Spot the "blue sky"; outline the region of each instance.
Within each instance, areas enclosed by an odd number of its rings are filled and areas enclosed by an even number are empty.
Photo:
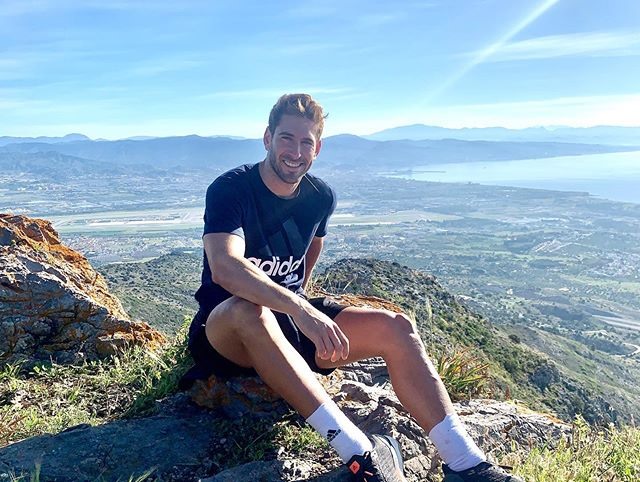
[[[307,91],[316,97],[329,113],[325,134],[351,133],[366,134],[394,126],[417,123],[451,127],[500,125],[517,128],[540,125],[640,125],[640,0],[402,0],[391,2],[336,0],[290,1],[140,0],[0,0],[0,135],[31,136],[81,132],[93,138],[120,138],[139,135],[235,135],[260,138],[271,106],[282,92]]]

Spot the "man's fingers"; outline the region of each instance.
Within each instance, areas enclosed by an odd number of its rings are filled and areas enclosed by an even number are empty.
[[[336,362],[340,357],[342,349],[340,340],[336,333],[334,329],[329,328],[328,333],[329,339],[333,346],[333,350],[330,358],[331,362]]]
[[[331,362],[336,362],[340,359],[347,360],[349,353],[349,341],[347,337],[336,323],[329,331],[329,335],[333,344],[334,348],[334,352],[331,357]]]
[[[339,359],[341,348],[340,342],[333,329],[329,327],[327,331],[329,351],[327,358],[333,362],[337,361]]]
[[[319,340],[316,344],[316,348],[318,355],[321,359],[327,359],[328,357],[328,351],[325,343],[323,338],[321,336]]]
[[[349,354],[350,350],[350,343],[348,338],[340,328],[339,326],[336,326],[336,331],[341,343],[342,347],[342,354],[341,358],[344,360],[348,359]]]

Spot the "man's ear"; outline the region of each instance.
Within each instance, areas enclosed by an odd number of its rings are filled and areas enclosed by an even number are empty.
[[[316,143],[315,152],[315,156],[317,157],[321,149],[322,145],[322,140],[320,139],[318,139]]]
[[[263,143],[266,150],[269,150],[272,138],[271,133],[268,126],[267,126],[264,133],[263,138]]]

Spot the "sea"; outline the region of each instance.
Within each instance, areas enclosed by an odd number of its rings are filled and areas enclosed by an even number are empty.
[[[631,152],[568,156],[507,161],[474,162],[435,164],[413,168],[411,171],[393,174],[394,177],[436,182],[468,182],[481,184],[546,189],[550,190],[587,192],[594,196],[616,201],[630,202],[640,204],[640,150]]]

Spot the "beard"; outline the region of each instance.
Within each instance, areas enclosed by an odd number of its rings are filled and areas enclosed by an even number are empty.
[[[298,184],[302,178],[308,171],[312,164],[301,158],[295,162],[303,161],[303,165],[299,168],[293,170],[287,167],[282,160],[278,160],[274,151],[269,149],[267,160],[270,167],[280,180],[288,184]]]

